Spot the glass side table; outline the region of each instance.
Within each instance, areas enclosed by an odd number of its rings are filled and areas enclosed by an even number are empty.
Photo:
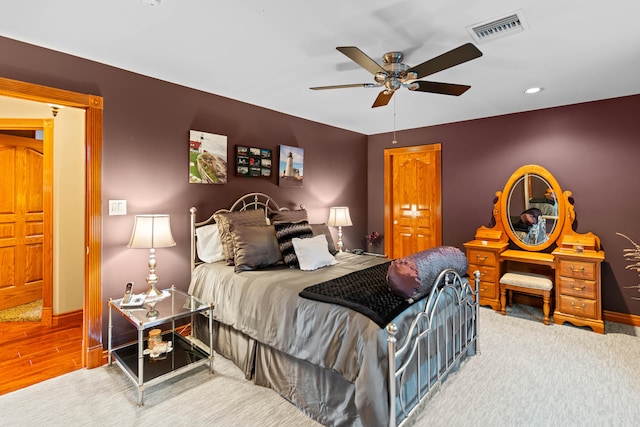
[[[139,307],[120,307],[121,299],[109,299],[108,332],[108,366],[112,365],[114,361],[138,388],[138,406],[144,406],[144,389],[205,364],[209,364],[209,373],[213,374],[213,305],[204,304],[196,298],[172,287],[163,291],[163,298],[147,302]],[[114,347],[112,342],[113,334],[113,312],[120,315],[137,329],[137,341]],[[209,320],[209,339],[208,348],[196,339],[194,315],[206,315]],[[163,345],[172,344],[165,353],[151,353],[149,349],[148,334],[154,328],[154,339],[161,341]],[[191,317],[191,331],[187,337],[176,332],[176,320]],[[161,335],[155,335],[159,329]]]

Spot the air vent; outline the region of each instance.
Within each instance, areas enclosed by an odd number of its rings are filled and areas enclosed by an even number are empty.
[[[508,16],[481,23],[466,28],[476,42],[480,43],[521,32],[525,30],[526,26],[522,16],[522,12],[517,12]]]

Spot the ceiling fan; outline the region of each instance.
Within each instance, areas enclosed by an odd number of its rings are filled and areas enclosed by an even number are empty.
[[[383,65],[379,64],[355,46],[337,47],[336,49],[348,57],[356,63],[374,75],[375,83],[363,83],[314,87],[309,89],[316,90],[336,89],[358,87],[384,87],[377,97],[371,108],[386,106],[397,89],[404,87],[412,91],[427,92],[457,96],[464,94],[471,86],[429,81],[417,80],[427,76],[482,56],[482,52],[470,42],[461,46],[413,67],[402,63],[404,56],[402,52],[389,52],[383,55]]]

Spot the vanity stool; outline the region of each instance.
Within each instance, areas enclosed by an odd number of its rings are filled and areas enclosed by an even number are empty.
[[[500,279],[500,290],[501,314],[506,315],[506,309],[507,301],[506,294],[509,290],[509,306],[511,303],[512,291],[535,295],[542,296],[543,300],[544,325],[549,325],[549,320],[551,300],[551,293],[553,286],[553,282],[547,277],[539,274],[519,272],[510,272],[504,274]]]

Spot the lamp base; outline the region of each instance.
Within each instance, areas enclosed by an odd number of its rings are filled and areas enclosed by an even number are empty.
[[[156,288],[155,284],[151,284],[149,288],[146,293],[145,301],[159,299],[163,297],[163,293]]]

